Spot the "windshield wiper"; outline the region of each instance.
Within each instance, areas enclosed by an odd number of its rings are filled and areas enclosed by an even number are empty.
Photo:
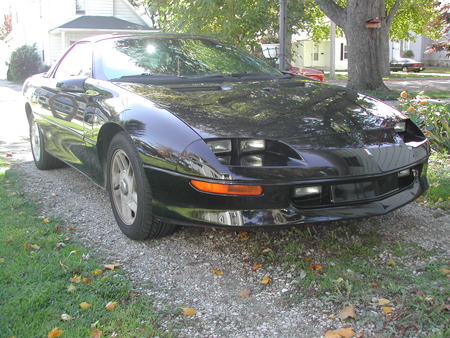
[[[110,81],[119,81],[123,80],[124,81],[129,80],[138,79],[142,80],[142,78],[148,78],[151,80],[158,80],[156,81],[163,79],[165,80],[185,78],[178,76],[165,74],[147,73],[141,73],[143,74],[126,75],[116,78],[110,79]]]

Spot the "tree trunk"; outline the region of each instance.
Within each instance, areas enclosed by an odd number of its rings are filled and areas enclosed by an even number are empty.
[[[382,78],[382,69],[381,67],[383,60],[382,54],[383,48],[381,40],[383,36],[380,28],[366,28],[366,21],[372,19],[385,17],[385,7],[384,0],[347,0],[347,7],[341,7],[331,0],[316,0],[317,5],[322,9],[323,12],[343,30],[347,39],[348,49],[348,83],[346,87],[359,90],[388,90],[384,84]]]

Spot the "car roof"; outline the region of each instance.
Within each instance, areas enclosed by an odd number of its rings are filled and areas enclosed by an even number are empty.
[[[78,42],[91,42],[96,43],[104,40],[113,39],[141,38],[157,37],[168,38],[195,38],[212,39],[217,40],[217,38],[209,36],[189,34],[173,33],[151,32],[147,32],[143,33],[127,33],[117,34],[119,33],[111,34],[102,34],[91,36],[78,40]]]

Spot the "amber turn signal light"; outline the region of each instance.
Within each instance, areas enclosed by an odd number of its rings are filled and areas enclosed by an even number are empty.
[[[191,180],[191,184],[197,189],[201,191],[216,194],[236,195],[257,196],[261,195],[263,190],[261,186],[257,185],[248,185],[226,184],[222,184],[206,182],[194,180]]]

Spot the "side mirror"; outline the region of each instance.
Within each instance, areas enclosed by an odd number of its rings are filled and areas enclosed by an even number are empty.
[[[64,80],[58,81],[55,87],[63,92],[78,93],[85,93],[86,91],[85,85],[84,85],[87,78],[85,77],[72,77],[74,78],[69,78]]]

